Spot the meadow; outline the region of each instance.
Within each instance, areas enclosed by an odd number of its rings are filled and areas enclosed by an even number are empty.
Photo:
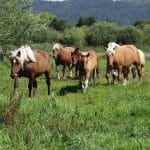
[[[144,80],[142,84],[140,84],[137,77],[134,82],[131,77],[127,86],[120,85],[107,85],[104,77],[106,65],[106,58],[103,56],[100,61],[100,78],[96,80],[96,85],[90,84],[87,91],[84,95],[78,85],[78,81],[73,79],[61,80],[51,79],[52,96],[47,96],[47,88],[45,83],[44,76],[38,79],[38,96],[33,98],[28,98],[27,79],[21,78],[19,86],[19,94],[18,98],[12,98],[11,94],[13,87],[13,81],[10,77],[10,67],[9,60],[6,59],[5,61],[0,63],[0,149],[18,149],[22,150],[27,149],[34,149],[39,150],[43,149],[54,150],[101,150],[114,149],[129,150],[150,149],[150,61],[147,59],[144,71]],[[52,77],[56,76],[54,66],[54,62],[51,57],[52,63]]]

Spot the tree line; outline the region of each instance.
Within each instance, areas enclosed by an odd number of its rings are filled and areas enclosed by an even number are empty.
[[[138,20],[131,26],[120,26],[115,23],[111,21],[98,21],[92,16],[81,16],[78,20],[76,24],[71,24],[64,19],[59,18],[53,15],[46,13],[41,13],[37,14],[32,12],[32,0],[8,0],[6,1],[0,0],[0,8],[1,6],[0,13],[0,45],[1,49],[5,50],[9,50],[15,48],[13,47],[18,47],[23,44],[50,43],[54,43],[59,42],[65,45],[76,46],[74,47],[95,46],[106,47],[108,42],[112,41],[116,41],[117,43],[124,44],[134,44],[140,46],[149,46],[150,42],[150,20]]]

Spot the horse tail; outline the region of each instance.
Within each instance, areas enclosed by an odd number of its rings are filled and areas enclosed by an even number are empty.
[[[144,67],[145,61],[145,56],[142,50],[138,49],[139,54],[142,67]]]

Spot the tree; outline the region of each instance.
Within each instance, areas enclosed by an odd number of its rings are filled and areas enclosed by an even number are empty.
[[[73,28],[69,28],[64,31],[63,36],[60,42],[67,45],[74,45],[76,47],[80,47],[84,46],[86,41],[85,40],[87,29],[78,28],[72,27]]]
[[[96,19],[92,16],[85,17],[81,16],[77,22],[76,26],[80,27],[84,25],[89,26],[90,26],[95,23],[96,23]]]
[[[58,31],[62,31],[61,32],[70,27],[72,26],[66,21],[67,20],[57,18],[55,17],[50,25],[50,27],[51,27]]]
[[[30,0],[13,0],[15,1],[10,0],[4,1],[5,0],[0,0],[0,8],[1,6],[0,13],[0,29],[1,27],[0,34],[0,42],[2,47],[7,47],[7,45],[15,45],[19,46],[24,43],[26,43],[29,35],[29,31],[33,25],[34,16],[31,13],[31,9],[32,1]]]
[[[118,28],[116,24],[108,22],[99,22],[94,24],[90,27],[89,32],[89,33],[87,37],[87,41],[88,45],[99,46],[107,46],[108,42],[112,41],[116,41],[117,38]]]
[[[143,32],[140,30],[132,26],[127,26],[129,27],[124,27],[120,28],[118,32],[117,41],[118,43],[127,44],[141,44],[143,40]]]

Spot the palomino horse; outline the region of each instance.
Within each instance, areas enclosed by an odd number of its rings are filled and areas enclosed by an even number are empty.
[[[64,66],[63,67],[63,79],[65,79],[65,70],[66,66],[68,66],[70,74],[69,76],[72,77],[72,63],[71,52],[75,50],[74,49],[73,47],[63,47],[60,43],[56,43],[56,45],[55,43],[52,49],[53,51],[53,57],[55,60],[57,74],[57,78],[60,79],[59,68],[60,65]]]
[[[117,44],[114,42],[110,42],[109,44],[108,42],[108,47],[106,51],[107,59],[107,70],[114,70],[112,69],[117,70],[118,74],[118,81],[119,83],[122,79],[121,76],[123,71],[124,79],[124,85],[128,81],[130,69],[130,66],[133,65],[135,66],[138,72],[140,82],[141,80],[142,82],[143,74],[142,69],[144,65],[145,61],[144,53],[140,50],[135,47],[136,46],[130,45],[125,45],[121,46]],[[109,71],[106,71],[106,72],[107,73]],[[123,70],[124,68],[124,72]]]
[[[37,83],[36,78],[43,74],[45,74],[47,86],[48,88],[48,96],[50,93],[50,75],[49,77],[50,69],[50,62],[48,54],[46,52],[38,50],[32,50],[29,46],[25,45],[27,46],[22,46],[18,49],[14,51],[11,52],[10,60],[11,64],[11,76],[14,80],[15,78],[14,86],[14,90],[13,94],[16,95],[17,93],[18,85],[18,81],[20,77],[24,77],[29,78],[28,88],[29,90],[29,97],[31,97],[32,87],[34,88],[33,93],[33,95],[36,95]]]
[[[96,75],[98,77],[99,64],[99,60],[98,55],[94,50],[89,50],[88,52],[84,52],[79,49],[78,47],[73,53],[72,51],[72,56],[73,64],[78,64],[79,74],[79,83],[82,87],[82,88],[85,93],[88,87],[88,83],[91,73],[93,73],[93,81],[95,84],[95,79]]]

